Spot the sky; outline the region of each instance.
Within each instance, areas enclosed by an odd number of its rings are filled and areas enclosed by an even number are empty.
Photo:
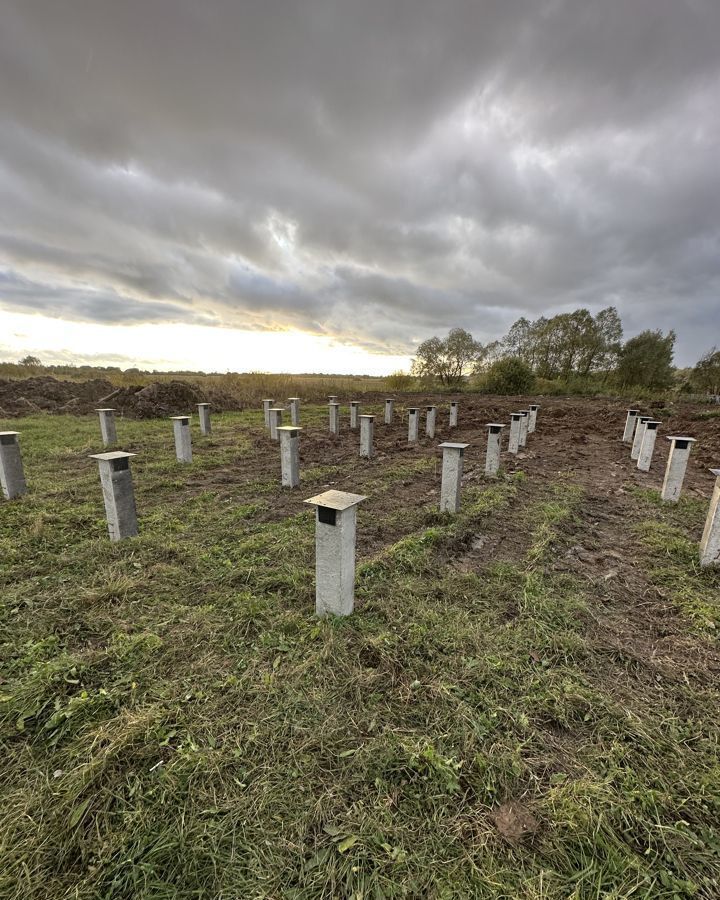
[[[676,363],[689,366],[720,339],[720,2],[715,0],[83,0],[3,0],[0,33],[0,360],[35,354],[45,361],[211,370],[380,373],[407,369],[418,342],[461,326],[483,342],[499,338],[518,317],[617,306],[628,337],[646,328],[677,330]]]

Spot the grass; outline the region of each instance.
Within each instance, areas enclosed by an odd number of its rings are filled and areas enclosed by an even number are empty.
[[[355,486],[372,497],[360,510],[358,530],[384,524],[392,538],[358,565],[356,614],[347,619],[319,621],[313,616],[313,522],[310,513],[272,515],[281,492],[276,483],[243,475],[257,413],[217,416],[215,436],[197,444],[191,470],[175,465],[167,422],[122,422],[128,449],[141,451],[132,463],[142,524],[139,538],[113,546],[106,539],[95,466],[84,457],[95,450],[95,418],[32,418],[18,422],[32,491],[22,502],[0,506],[0,754],[0,896],[4,898],[374,898],[712,898],[720,895],[720,774],[716,688],[712,682],[681,678],[664,682],[593,652],[592,622],[599,608],[591,583],[553,568],[584,501],[582,488],[566,475],[538,485],[520,473],[465,488],[461,514],[448,518],[418,498],[405,517],[373,507],[372,496],[433,470],[430,455],[370,467]],[[688,542],[699,512],[690,501],[666,512],[649,493],[641,498],[649,522],[640,528],[652,584],[690,584],[695,601],[677,601],[692,635],[717,596],[717,576],[695,571]],[[477,534],[491,537],[510,521],[518,537],[464,566]],[[511,802],[523,808],[530,824],[522,838],[498,827],[498,811]],[[203,488],[206,477],[230,466],[236,477]],[[333,477],[334,467],[323,462],[308,474],[311,482]]]
[[[659,592],[688,617],[694,630],[701,634],[714,635],[720,628],[720,582],[716,570],[700,568],[698,554],[698,538],[701,534],[707,510],[707,502],[693,497],[683,496],[677,504],[669,504],[662,501],[659,492],[637,487],[634,492],[648,517],[637,524],[636,532],[646,553],[646,569],[649,580]]]

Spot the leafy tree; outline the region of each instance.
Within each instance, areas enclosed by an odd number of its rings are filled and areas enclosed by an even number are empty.
[[[531,392],[534,388],[535,378],[531,368],[521,358],[514,356],[507,356],[492,363],[487,370],[485,377],[484,389],[489,393],[502,394],[519,394]]]
[[[446,338],[432,337],[419,345],[412,366],[412,372],[417,376],[436,379],[446,386],[458,385],[467,373],[471,370],[483,353],[482,344],[474,340],[469,332],[460,328],[453,328]]]
[[[578,309],[571,313],[563,313],[550,318],[541,317],[533,322],[524,317],[517,320],[501,343],[504,355],[517,357],[525,362],[538,375],[545,378],[567,378],[575,374],[583,375],[612,368],[620,350],[622,335],[622,324],[616,309],[610,307],[601,310],[594,318],[587,309]]]
[[[690,382],[693,388],[700,392],[706,392],[713,395],[720,395],[720,350],[713,346],[697,363],[693,369],[690,378]]]
[[[42,365],[41,360],[33,355],[28,355],[19,361],[19,365],[30,367],[41,367]]]
[[[676,336],[674,331],[670,331],[664,337],[660,330],[646,330],[626,342],[621,350],[616,375],[621,386],[634,386],[655,389],[665,389],[671,386],[673,379],[673,355]]]

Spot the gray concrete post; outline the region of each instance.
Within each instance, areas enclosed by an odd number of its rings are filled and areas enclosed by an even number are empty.
[[[720,564],[720,469],[711,469],[710,471],[716,478],[710,505],[708,512],[700,545],[700,563],[702,567]]]
[[[0,483],[5,498],[9,500],[25,494],[27,490],[18,436],[20,432],[10,431],[0,432]]]
[[[449,427],[453,428],[457,427],[458,423],[458,402],[453,400],[450,404],[449,419]]]
[[[288,426],[278,426],[277,431],[280,442],[281,468],[281,482],[283,487],[295,488],[300,485],[299,466],[299,433],[301,428],[292,425]]]
[[[521,410],[520,413],[521,417],[520,421],[519,442],[519,447],[523,448],[527,445],[529,422],[529,410]]]
[[[681,436],[671,436],[667,438],[671,443],[661,495],[661,499],[668,502],[677,502],[680,496],[689,458],[691,447],[695,440],[694,438]]]
[[[264,415],[265,427],[268,428],[270,427],[270,417],[269,413],[270,409],[274,407],[275,399],[264,399],[262,400]]]
[[[630,455],[631,459],[636,461],[639,457],[641,447],[644,436],[645,427],[647,422],[651,421],[652,417],[650,416],[639,416],[636,421],[636,426]]]
[[[374,425],[375,415],[360,415],[360,457],[371,459],[374,454]]]
[[[653,420],[649,420],[646,424],[637,464],[637,468],[641,471],[649,471],[655,446],[658,428],[661,422]]]
[[[502,430],[506,425],[498,423],[487,423],[488,435],[485,468],[485,474],[491,476],[495,476],[499,470],[501,455]]]
[[[339,491],[331,490],[304,501],[316,507],[316,613],[320,618],[330,614],[340,616],[351,615],[354,605],[356,518],[356,507],[368,497]]]
[[[460,507],[460,500],[463,469],[463,458],[465,450],[470,444],[445,442],[438,446],[443,449],[440,506],[441,512],[457,513]]]
[[[393,421],[394,411],[394,405],[395,401],[394,398],[385,398],[384,423],[386,425],[392,425]]]
[[[357,401],[350,401],[350,428],[353,430],[357,430],[359,426],[359,417],[360,403]]]
[[[419,423],[420,413],[419,408],[407,408],[408,416],[408,443],[414,443],[418,441]]]
[[[636,422],[639,415],[639,410],[635,409],[629,409],[627,412],[627,416],[622,439],[623,443],[630,443],[633,438]]]
[[[520,445],[520,436],[521,422],[523,417],[521,412],[511,413],[510,433],[509,436],[508,452],[514,455],[517,455]]]
[[[210,435],[212,431],[210,415],[210,409],[211,403],[204,402],[197,404],[198,410],[200,429],[202,435]]]
[[[300,423],[300,398],[288,398],[291,424],[293,426],[298,427]]]
[[[283,408],[278,407],[274,407],[269,410],[270,438],[275,441],[279,440],[278,430],[282,425]]]
[[[170,419],[173,421],[176,457],[178,461],[186,463],[192,463],[192,457],[190,421],[190,416],[174,416]]]
[[[330,395],[328,398],[328,402],[329,404],[338,403],[338,396],[334,395]]]
[[[434,438],[435,434],[436,420],[437,407],[431,405],[426,407],[426,435],[429,437]]]
[[[340,419],[339,414],[340,406],[338,402],[329,403],[329,431],[334,435],[339,435],[340,429]]]
[[[540,407],[539,404],[529,404],[528,433],[534,433],[536,429],[538,411]]]
[[[100,408],[95,410],[99,415],[102,442],[104,446],[113,445],[117,443],[117,439],[116,424],[114,414],[115,410],[112,408]]]
[[[94,454],[90,457],[98,460],[100,477],[110,540],[116,541],[138,535],[138,529],[133,484],[128,460],[136,454],[119,451]]]

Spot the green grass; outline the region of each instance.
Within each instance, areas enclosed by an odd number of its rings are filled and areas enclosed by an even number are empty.
[[[0,505],[0,754],[0,896],[10,898],[443,898],[712,898],[720,895],[720,765],[716,686],[696,679],[658,680],[595,653],[591,625],[601,609],[589,583],[550,566],[571,536],[584,491],[567,476],[537,485],[521,473],[465,488],[460,515],[448,518],[420,499],[403,515],[376,512],[372,497],[433,470],[431,454],[370,467],[357,487],[372,496],[359,512],[358,530],[380,521],[394,538],[358,564],[356,614],[345,620],[317,621],[314,612],[313,518],[309,511],[272,518],[280,488],[271,480],[246,481],[242,469],[258,414],[218,416],[215,436],[197,444],[192,468],[175,465],[168,422],[122,422],[122,436],[140,454],[132,461],[142,525],[139,538],[113,546],[106,538],[96,467],[84,457],[97,449],[95,419],[31,418],[18,423],[32,491],[22,502]],[[647,496],[648,523],[640,528],[653,584],[685,578],[696,600],[684,602],[690,638],[717,596],[717,577],[694,570],[685,528],[695,527],[699,510],[686,505],[664,512]],[[505,840],[493,821],[499,804],[521,802],[538,825],[523,841]],[[477,535],[492,536],[506,520],[516,523],[518,543],[468,557]],[[201,479],[229,463],[238,477],[203,490]],[[334,474],[326,462],[310,474],[319,481]]]
[[[636,533],[646,553],[645,565],[648,578],[661,595],[669,600],[690,620],[691,626],[696,632],[714,635],[720,627],[720,580],[717,570],[700,568],[698,553],[698,544],[707,511],[707,502],[696,498],[683,496],[678,503],[669,504],[662,501],[659,492],[636,487],[634,494],[643,507],[646,518],[637,524]]]

